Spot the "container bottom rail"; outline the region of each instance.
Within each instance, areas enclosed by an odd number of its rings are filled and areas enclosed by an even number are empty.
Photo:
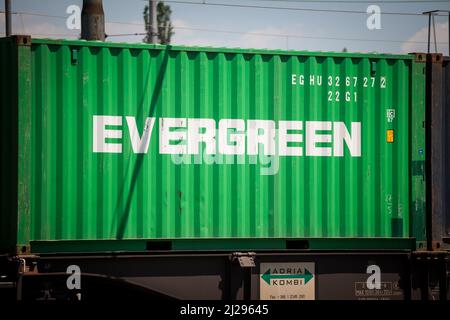
[[[424,300],[449,300],[450,264],[448,251],[401,251],[302,251],[208,252],[159,252],[130,254],[120,253],[70,254],[53,254],[10,256],[0,256],[0,295],[1,299],[20,300],[68,300],[129,299],[150,298],[154,300],[280,300]]]

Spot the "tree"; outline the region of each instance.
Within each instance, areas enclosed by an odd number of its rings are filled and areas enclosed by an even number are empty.
[[[343,52],[348,52],[347,48],[345,46],[342,51]]]
[[[173,30],[173,26],[171,22],[171,9],[169,5],[166,5],[162,2],[158,2],[157,10],[158,37],[161,44],[170,44],[171,38],[174,34]]]
[[[157,36],[159,44],[170,44],[171,38],[174,34],[173,30],[173,26],[171,22],[171,9],[169,5],[165,5],[161,0],[157,5]],[[150,12],[149,7],[150,6],[146,5],[143,13],[145,25],[146,32],[147,34],[143,40],[145,42],[150,43],[151,41]]]

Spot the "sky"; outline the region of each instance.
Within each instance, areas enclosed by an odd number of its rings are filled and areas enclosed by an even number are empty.
[[[361,0],[334,1],[330,0],[190,0],[166,1],[170,5],[175,34],[172,39],[172,44],[195,46],[259,48],[318,51],[342,51],[344,47],[351,52],[405,53],[414,52],[427,52],[427,37],[428,17],[423,15],[400,15],[391,13],[419,13],[432,10],[450,10],[450,0],[425,1],[411,0],[381,0],[377,1]],[[66,11],[70,5],[82,6],[82,0],[11,0],[13,14],[13,34],[25,34],[41,38],[66,38],[75,39],[79,37],[80,30],[69,30],[66,26],[66,21],[69,15]],[[144,32],[142,12],[148,1],[142,0],[102,0],[105,14],[107,41],[116,42],[142,42],[143,36],[116,36],[120,34],[140,33]],[[437,43],[437,51],[448,55],[448,16],[435,16],[435,24]],[[366,13],[369,5],[377,5],[381,11],[379,29],[369,29],[366,24],[370,14]],[[256,8],[254,6],[323,10],[315,11]],[[4,15],[0,13],[0,36],[4,36]],[[343,11],[357,11],[361,13],[334,12],[338,10]],[[1,0],[0,10],[4,12],[4,4]],[[430,50],[435,51],[434,41]],[[53,17],[35,15],[35,14],[48,15]],[[431,38],[433,42],[433,32]]]

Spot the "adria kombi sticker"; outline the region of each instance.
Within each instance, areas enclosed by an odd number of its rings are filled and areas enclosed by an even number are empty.
[[[295,262],[293,263],[260,263],[260,300],[315,300],[315,263],[303,263]]]

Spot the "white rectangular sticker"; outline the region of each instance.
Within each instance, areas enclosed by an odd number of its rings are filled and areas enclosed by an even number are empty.
[[[293,263],[260,263],[260,300],[315,300],[315,263],[303,263],[295,262]]]

